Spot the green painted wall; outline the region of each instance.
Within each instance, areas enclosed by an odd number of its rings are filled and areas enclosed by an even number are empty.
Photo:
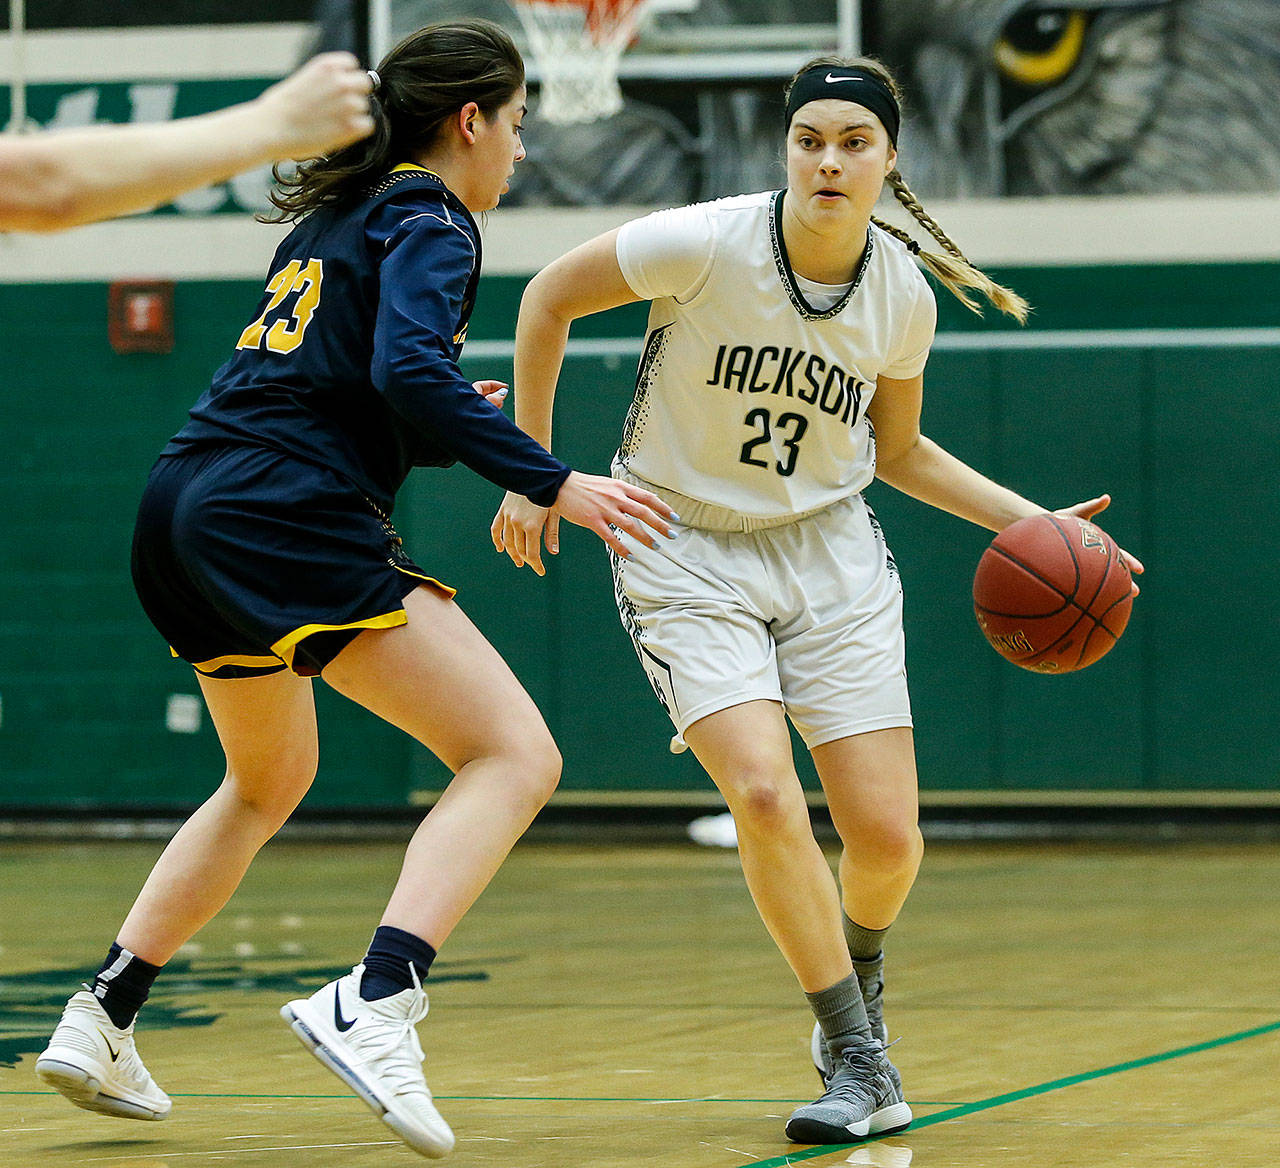
[[[1277,578],[1280,550],[1280,415],[1276,402],[1278,347],[937,351],[930,363],[924,428],[942,443],[1016,489],[1058,506],[1106,488],[1117,498],[1103,524],[1150,569],[1128,633],[1108,659],[1078,675],[1046,679],[1005,665],[981,641],[969,609],[968,584],[986,535],[877,485],[870,493],[903,571],[922,786],[937,789],[1269,789],[1280,779]],[[173,660],[136,605],[126,571],[132,512],[149,464],[221,359],[258,295],[257,283],[187,283],[176,290],[177,348],[168,356],[114,354],[107,345],[105,285],[0,286],[0,434],[6,439],[0,486],[0,804],[9,807],[182,807],[203,798],[220,776],[221,756],[207,720],[194,735],[165,728],[169,695],[197,692],[188,668]],[[695,762],[666,752],[669,730],[615,617],[602,545],[574,530],[546,579],[515,571],[491,549],[486,529],[501,492],[462,469],[417,472],[402,496],[397,523],[419,561],[462,589],[459,600],[510,661],[542,708],[565,753],[565,789],[707,789]],[[1041,269],[1002,274],[1039,306],[1033,329],[1270,327],[1280,321],[1280,266]],[[423,750],[319,686],[323,766],[310,806],[402,805],[414,791],[438,789],[448,776]],[[606,467],[629,395],[632,361],[572,358],[567,364],[557,419],[561,454],[586,470]],[[522,280],[492,279],[483,295],[472,341],[507,338]],[[593,321],[579,335],[638,336],[644,316],[635,308]],[[944,330],[992,327],[942,301]],[[473,375],[504,376],[509,366],[471,361]]]

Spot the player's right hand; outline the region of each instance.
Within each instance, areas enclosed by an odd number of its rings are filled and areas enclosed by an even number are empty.
[[[372,88],[371,78],[351,53],[329,52],[316,56],[287,78],[265,91],[258,100],[264,118],[280,139],[278,157],[299,160],[318,156],[336,150],[372,133],[374,125],[369,99]]]
[[[593,530],[619,557],[628,558],[631,552],[618,533],[624,532],[652,549],[657,546],[651,531],[670,538],[676,534],[669,525],[679,519],[673,509],[652,492],[620,480],[573,471],[561,486],[553,511],[574,524]]]
[[[1071,506],[1058,509],[1055,514],[1074,517],[1090,521],[1098,514],[1110,505],[1111,499],[1109,493]],[[1134,576],[1144,572],[1145,568],[1141,561],[1135,556],[1121,548],[1120,554]],[[1132,584],[1131,596],[1136,597],[1141,592],[1135,579]]]
[[[558,553],[558,517],[562,517],[575,524],[593,530],[617,554],[626,559],[632,554],[620,534],[624,533],[652,548],[657,546],[652,532],[671,538],[675,533],[669,524],[679,519],[675,512],[654,493],[620,480],[574,471],[564,480],[552,509],[540,508],[522,496],[508,493],[490,529],[496,551],[505,551],[518,567],[527,564],[540,576],[546,573],[540,556],[544,529],[548,553]]]

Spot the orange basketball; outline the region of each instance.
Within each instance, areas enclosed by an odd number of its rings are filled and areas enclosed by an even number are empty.
[[[981,558],[973,582],[974,609],[979,626],[992,646],[1008,660],[1025,669],[1045,673],[1072,672],[1096,662],[1112,648],[1126,627],[1131,608],[1132,586],[1131,573],[1115,542],[1093,523],[1073,517],[1044,513],[1019,520],[998,534]]]

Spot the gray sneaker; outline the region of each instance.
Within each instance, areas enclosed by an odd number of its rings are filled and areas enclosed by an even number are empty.
[[[883,1016],[883,994],[884,986],[883,973],[884,955],[882,951],[877,957],[867,961],[854,961],[853,966],[858,979],[872,1034],[886,1047],[889,1043],[887,1026]],[[815,1023],[811,1036],[811,1055],[815,1068],[824,1081],[831,1071],[833,1065],[819,1024]]]
[[[787,1137],[798,1144],[837,1144],[854,1142],[872,1135],[892,1133],[907,1128],[913,1116],[903,1097],[900,1076],[878,1041],[854,1043],[841,1050],[835,1068],[825,1079],[825,1091],[818,1100],[793,1112],[785,1127]]]

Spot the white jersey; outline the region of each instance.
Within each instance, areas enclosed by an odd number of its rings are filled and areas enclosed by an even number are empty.
[[[617,239],[617,255],[624,278],[636,295],[652,301],[647,337],[619,453],[621,464],[635,476],[689,497],[755,517],[770,518],[809,513],[862,490],[875,475],[875,444],[866,413],[880,375],[906,380],[922,372],[933,337],[937,310],[932,291],[906,247],[872,224],[861,265],[848,288],[832,288],[803,280],[790,269],[780,223],[783,192],[766,192],[659,212],[625,224]]]

